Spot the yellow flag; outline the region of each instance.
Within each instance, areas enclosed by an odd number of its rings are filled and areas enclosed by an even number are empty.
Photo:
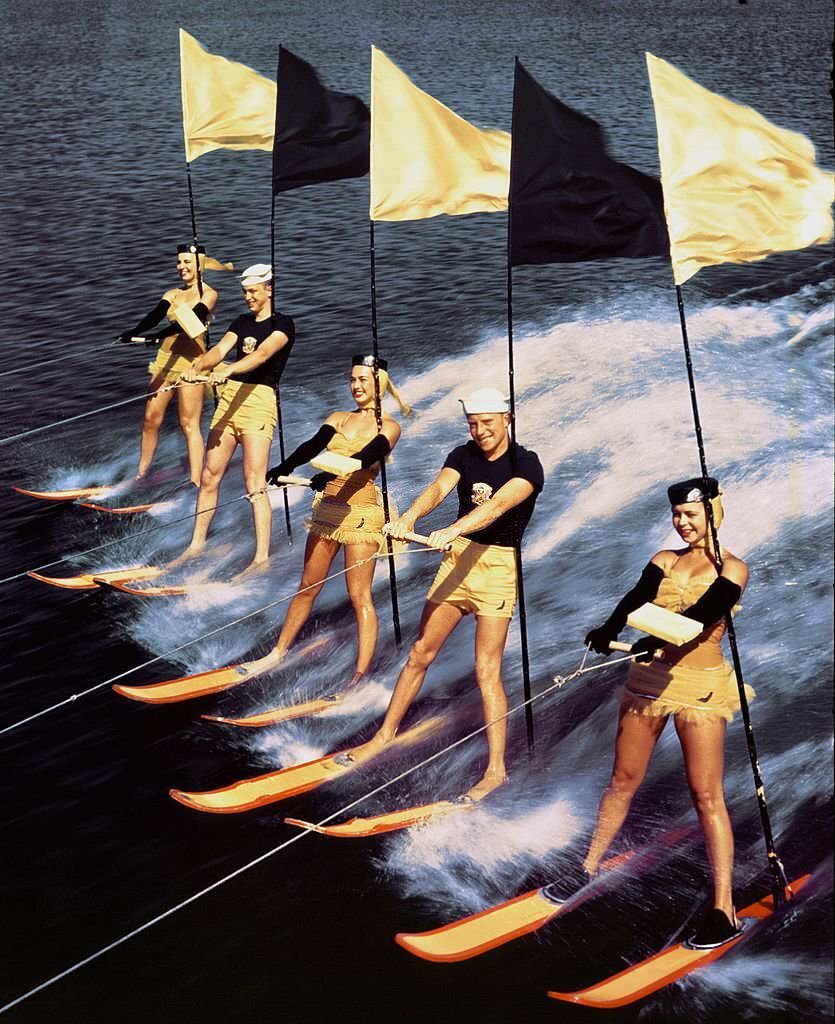
[[[194,37],[180,28],[181,87],[186,160],[190,162],[203,154],[219,148],[238,150],[257,149],[272,151],[275,126],[277,87],[275,83],[244,65],[207,52]]]
[[[412,84],[408,77],[380,50],[372,46],[371,101],[370,216],[372,220],[399,221],[430,218],[442,214],[454,215],[505,210],[508,203],[511,134],[503,131],[479,129]]]
[[[775,126],[750,107],[739,105],[697,84],[666,61],[646,53],[656,119],[662,182],[675,282],[681,285],[703,267],[728,262],[745,262],[761,259],[773,253],[798,249],[828,241],[833,235],[832,205],[835,176],[816,167],[814,146],[804,135]]]

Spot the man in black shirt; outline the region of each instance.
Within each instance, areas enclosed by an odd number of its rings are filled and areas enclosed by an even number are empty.
[[[455,487],[459,499],[458,517],[449,527],[431,532],[428,544],[446,553],[428,595],[421,619],[420,633],[401,672],[381,728],[370,742],[349,752],[348,757],[361,761],[392,741],[405,714],[420,689],[427,670],[456,626],[468,612],[476,617],[475,674],[482,695],[487,732],[488,764],[484,777],[461,798],[476,802],[505,781],[506,720],[500,720],[508,708],[501,677],[501,661],[516,598],[515,544],[520,543],[545,477],[537,455],[510,441],[508,403],[499,391],[486,387],[461,400],[472,440],[450,452],[439,474],[391,528],[392,537],[402,539],[415,528],[417,520],[435,510]]]
[[[240,577],[266,566],[269,556],[272,509],[266,491],[266,473],[273,434],[277,420],[276,389],[293,345],[295,336],[293,319],[272,310],[272,267],[256,263],[240,275],[244,300],[250,311],[234,320],[218,343],[208,352],[193,362],[190,369],[181,376],[184,381],[192,381],[210,371],[209,384],[223,386],[211,425],[202,475],[192,539],[186,551],[169,565],[176,565],[200,553],[205,546],[208,529],[216,507],[218,490],[229,462],[238,444],[243,446],[243,476],[252,507],[256,540],[255,556]],[[235,348],[235,362],[220,363]]]

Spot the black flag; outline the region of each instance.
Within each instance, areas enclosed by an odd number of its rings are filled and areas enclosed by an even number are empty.
[[[667,254],[669,246],[660,181],[608,157],[604,133],[595,121],[566,106],[540,86],[517,59],[515,66],[509,199],[511,215],[511,265],[582,261],[618,257],[636,258]]]
[[[365,175],[369,169],[370,135],[370,116],[367,106],[357,97],[325,89],[313,68],[283,47],[279,47],[279,55],[275,137],[273,151],[273,191],[280,192],[307,185]]]

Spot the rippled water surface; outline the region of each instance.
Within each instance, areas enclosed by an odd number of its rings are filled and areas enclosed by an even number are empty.
[[[0,438],[119,402],[118,407],[0,447],[0,579],[77,553],[51,569],[56,575],[156,561],[181,550],[190,532],[185,498],[154,517],[115,517],[23,499],[8,484],[41,489],[100,483],[129,476],[135,465],[147,352],[111,344],[175,282],[173,249],[191,234],[179,104],[177,28],[182,25],[208,48],[274,77],[279,42],[313,63],[330,85],[368,98],[369,44],[377,44],[423,88],[479,125],[510,129],[513,54],[555,95],[602,121],[616,157],[657,174],[654,126],[642,51],[665,57],[700,82],[813,139],[822,165],[832,169],[831,5],[780,2],[480,3],[204,4],[6,2],[0,35],[5,155],[0,188],[5,240],[0,297],[5,331]],[[709,884],[699,837],[666,849],[663,836],[694,821],[674,732],[664,735],[621,842],[660,850],[656,865],[539,933],[466,964],[439,966],[413,959],[392,943],[395,932],[428,929],[552,878],[587,833],[610,765],[619,670],[616,666],[548,695],[536,706],[536,751],[528,757],[520,714],[511,721],[511,782],[480,808],[406,833],[356,843],[307,836],[9,1011],[9,1021],[249,1022],[275,1020],[587,1021],[598,1015],[544,998],[548,988],[581,988],[662,946],[697,907]],[[719,963],[607,1020],[800,1022],[831,1020],[832,642],[832,249],[821,247],[752,265],[703,270],[684,290],[709,465],[726,486],[724,541],[752,570],[737,627],[777,846],[791,876],[814,874],[790,913],[760,927]],[[383,626],[376,666],[362,699],[322,716],[244,735],[203,721],[201,712],[239,713],[335,689],[352,671],[354,625],[341,580],[326,587],[306,641],[324,643],[271,677],[214,699],[162,708],[130,703],[103,687],[3,735],[2,823],[5,938],[0,1003],[13,999],[290,838],[284,807],[236,816],[199,815],[168,800],[168,788],[206,789],[345,746],[372,730],[403,659],[392,638],[383,570],[374,586]],[[528,623],[534,691],[578,665],[584,631],[602,618],[654,551],[670,542],[663,486],[699,470],[674,295],[664,260],[517,269],[513,276],[519,440],[540,453],[548,480],[525,540]],[[291,548],[277,513],[271,574],[243,588],[207,588],[190,597],[141,601],[114,593],[57,591],[25,578],[1,583],[2,728],[127,671],[138,684],[228,663],[270,643],[282,606],[191,642],[295,590],[308,497],[293,493]],[[504,214],[376,226],[380,347],[405,398],[416,407],[388,471],[393,496],[404,508],[464,436],[456,395],[473,384],[503,383],[506,367]],[[288,444],[307,438],[330,409],[348,407],[347,356],[370,345],[367,178],[279,195],[276,211],[279,305],[296,317],[299,338],[281,389]],[[195,160],[192,176],[199,233],[211,254],[241,266],[269,258],[270,154],[216,152]],[[319,821],[480,724],[470,626],[463,625],[433,667],[413,717],[444,716],[441,731],[423,744],[286,805],[286,813]],[[738,722],[728,732],[726,787],[737,840],[736,886],[741,900],[769,888],[745,738]],[[364,802],[360,814],[456,796],[483,770],[484,745],[475,739]],[[210,543],[219,580],[251,557],[250,523],[237,460],[227,475]],[[413,637],[435,558],[418,552],[397,566],[405,642]],[[522,699],[518,623],[513,624],[503,671],[512,704]],[[216,273],[218,332],[241,310],[235,280]],[[170,415],[157,463],[176,477],[182,448]]]

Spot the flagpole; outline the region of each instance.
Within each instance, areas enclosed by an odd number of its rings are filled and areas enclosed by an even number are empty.
[[[376,269],[374,220],[370,217],[369,222],[371,313],[372,329],[372,351],[374,359],[375,395],[375,415],[378,433],[382,432],[382,411],[379,375],[379,360],[376,295]],[[391,538],[386,534],[387,561],[388,565],[393,626],[396,643],[400,647],[402,640],[399,614],[396,575]],[[385,459],[380,460],[380,475],[385,521],[390,522],[390,508],[388,492]]]
[[[750,714],[731,612],[727,611],[725,618],[727,633],[739,694],[740,708],[743,721],[748,752],[752,770],[769,865],[773,881],[773,894],[776,906],[786,902],[787,894],[791,892],[784,867],[776,851]],[[675,284],[683,344],[700,465],[706,494],[708,472],[692,362],[691,358],[681,285]],[[721,574],[722,562],[718,533],[710,501],[704,501],[718,569]]]
[[[275,311],[275,284],[276,280],[275,261],[275,192],[273,179],[271,202],[270,235],[270,263],[272,270],[272,284],[270,300],[271,317]],[[277,420],[280,460],[284,461],[286,456],[285,451],[285,443],[283,427],[282,408],[280,389],[280,382],[275,387],[277,410]],[[291,523],[289,509],[289,501],[286,487],[282,488],[286,531],[287,531],[288,545],[292,546],[293,542]]]
[[[519,609],[520,637],[522,659],[523,691],[525,702],[525,712],[527,743],[529,752],[534,750],[534,727],[531,697],[530,664],[527,632],[523,566],[521,550],[521,541],[518,535],[515,514],[512,521]],[[508,197],[506,260],[506,293],[508,336],[508,369],[510,420],[510,445],[511,465],[515,462],[514,447],[516,440],[515,388],[513,346],[512,232],[512,206]],[[514,75],[514,100],[515,96],[515,73]],[[514,64],[518,64],[517,56]]]
[[[202,300],[203,294],[203,283],[198,251],[198,239],[195,208],[192,183],[191,169],[190,162],[186,159],[187,182],[190,213],[196,272],[198,291],[199,296]],[[208,324],[207,326],[207,346],[208,344]]]
[[[187,182],[193,245],[198,293],[201,301],[204,293],[202,272],[200,266],[198,238],[190,161],[186,159]],[[207,315],[207,321],[205,325],[206,351],[210,346],[210,330]],[[216,410],[219,400],[218,390],[216,386],[212,386],[213,405]]]
[[[276,123],[273,142],[271,186],[270,243],[270,264],[272,272],[272,283],[270,301],[270,311],[271,317],[275,312],[275,288],[276,280],[275,257],[275,213],[276,149],[276,141],[278,133],[278,98],[276,94]],[[277,421],[280,461],[284,461],[286,456],[280,388],[280,381],[275,386],[277,410]],[[283,486],[282,491],[288,545],[292,546],[293,542],[287,488]],[[280,70],[280,59],[281,47],[279,47],[279,54],[276,79],[277,83]]]

